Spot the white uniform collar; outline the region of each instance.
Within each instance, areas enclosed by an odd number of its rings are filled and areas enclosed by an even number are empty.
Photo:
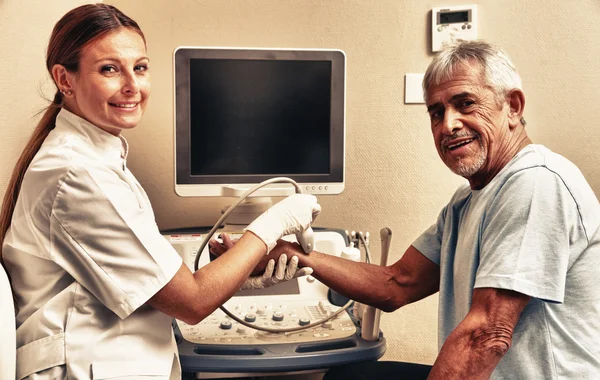
[[[97,153],[112,163],[125,166],[125,162],[128,154],[128,144],[125,138],[121,135],[115,136],[84,119],[63,108],[59,112],[56,119],[55,129],[57,132],[66,131],[74,133],[88,141],[91,145],[97,148]]]

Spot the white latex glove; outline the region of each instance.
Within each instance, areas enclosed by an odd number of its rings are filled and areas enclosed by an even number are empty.
[[[282,254],[279,258],[275,273],[273,273],[275,268],[275,261],[272,259],[268,262],[263,275],[249,277],[244,283],[240,289],[242,290],[253,289],[260,289],[272,286],[278,283],[290,280],[294,278],[310,275],[313,271],[313,269],[309,267],[304,267],[298,270],[298,257],[294,255],[288,264],[286,254]]]
[[[317,199],[314,195],[306,194],[294,194],[284,199],[267,210],[250,224],[244,231],[250,231],[260,238],[267,246],[267,254],[277,244],[277,240],[286,235],[295,234],[306,230],[311,224],[321,211],[321,206],[317,203]]]

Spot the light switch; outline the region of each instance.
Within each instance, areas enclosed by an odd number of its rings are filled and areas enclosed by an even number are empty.
[[[405,97],[404,104],[425,104],[423,96],[422,85],[424,74],[407,73],[405,76]]]

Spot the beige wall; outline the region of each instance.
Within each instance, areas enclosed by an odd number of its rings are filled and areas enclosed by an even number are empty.
[[[62,15],[72,8],[91,1],[75,0],[0,0],[0,72],[0,195],[3,195],[15,163],[35,124],[37,114],[47,106],[54,95],[55,88],[46,72],[45,61],[45,51],[52,28]]]
[[[316,223],[320,226],[367,231],[373,235],[371,250],[379,252],[378,231],[388,225],[394,232],[390,261],[396,261],[414,238],[432,222],[461,179],[451,174],[439,160],[432,142],[424,105],[403,105],[404,73],[424,72],[431,57],[428,24],[431,7],[470,2],[406,0],[201,0],[197,1],[111,0],[105,2],[115,5],[139,22],[147,37],[152,69],[153,93],[148,110],[140,126],[126,135],[133,147],[129,165],[150,195],[160,228],[209,225],[215,222],[225,201],[217,199],[182,199],[174,195],[172,165],[173,105],[172,51],[179,45],[252,47],[333,48],[345,50],[347,57],[347,125],[346,190],[339,196],[319,197],[324,210]],[[479,4],[480,36],[504,47],[512,57],[523,78],[527,102],[525,112],[531,138],[568,157],[580,167],[596,192],[600,195],[600,109],[597,105],[600,94],[600,3],[596,0],[481,0]],[[10,171],[33,123],[30,117],[43,103],[38,100],[38,83],[44,82],[43,51],[52,23],[67,9],[79,2],[56,1],[52,7],[42,0],[30,1],[34,6],[16,5],[16,1],[0,1],[0,34],[1,94],[0,185],[4,188]],[[386,359],[432,363],[436,355],[437,297],[383,316],[382,328],[388,340]]]

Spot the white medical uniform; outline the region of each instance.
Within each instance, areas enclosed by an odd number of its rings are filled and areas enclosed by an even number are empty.
[[[170,317],[144,303],[171,280],[182,264],[181,258],[158,230],[150,203],[145,192],[126,166],[127,144],[123,138],[112,135],[63,109],[58,115],[55,128],[48,136],[26,172],[11,224],[3,245],[3,255],[20,311],[17,315],[17,379],[179,379],[181,373]]]

